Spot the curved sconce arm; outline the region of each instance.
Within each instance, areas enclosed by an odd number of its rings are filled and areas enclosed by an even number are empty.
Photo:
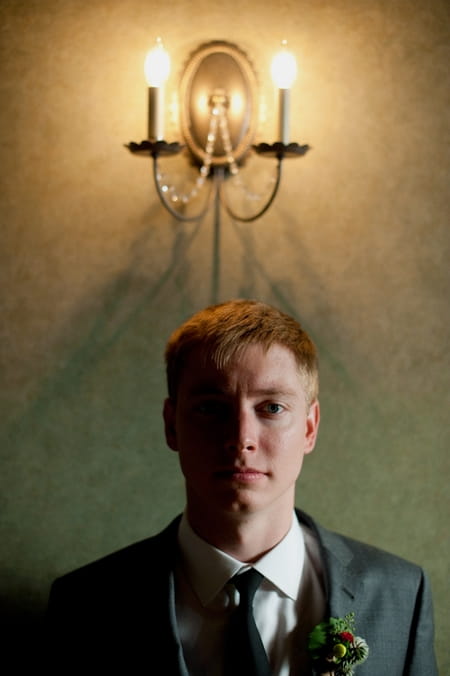
[[[260,218],[271,206],[277,194],[280,185],[282,160],[280,158],[277,163],[275,183],[270,196],[263,207],[256,213],[251,216],[246,217],[238,215],[229,205],[227,202],[225,194],[223,189],[220,190],[220,196],[221,202],[229,216],[235,220],[241,222],[252,222]]]
[[[146,156],[150,155],[153,159],[153,174],[154,182],[158,196],[161,202],[170,214],[178,220],[185,222],[191,222],[199,220],[206,214],[211,204],[212,186],[210,186],[203,206],[199,212],[192,216],[186,216],[171,205],[159,181],[160,174],[158,160],[160,156],[172,156],[178,154],[183,150],[184,146],[176,142],[172,143],[168,143],[163,140],[154,141],[145,140],[140,143],[131,142],[125,146],[134,154]]]
[[[265,204],[258,212],[251,216],[247,217],[243,217],[238,215],[230,208],[225,199],[223,189],[221,192],[221,201],[228,214],[234,219],[241,222],[251,222],[260,218],[271,206],[278,192],[281,180],[282,169],[282,162],[284,158],[303,156],[310,148],[309,144],[301,145],[297,143],[284,144],[281,142],[277,142],[273,144],[262,143],[256,146],[253,146],[253,150],[258,154],[268,157],[273,157],[277,158],[276,179],[272,192]]]

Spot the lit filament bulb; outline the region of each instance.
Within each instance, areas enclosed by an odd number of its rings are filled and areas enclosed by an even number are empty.
[[[170,73],[170,58],[168,53],[164,48],[161,39],[158,37],[154,48],[146,56],[144,67],[145,76],[149,87],[149,108],[148,135],[151,140],[162,140],[164,136],[164,85]]]
[[[271,72],[273,80],[279,91],[279,133],[280,141],[285,144],[289,144],[289,107],[290,89],[297,75],[297,66],[295,57],[287,48],[287,43],[285,39],[282,42],[282,49],[274,56],[271,67]]]

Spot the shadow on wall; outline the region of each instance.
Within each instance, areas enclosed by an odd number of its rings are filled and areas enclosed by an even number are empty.
[[[113,347],[130,328],[142,312],[152,306],[152,303],[186,259],[186,255],[199,230],[200,223],[187,235],[184,228],[176,228],[171,258],[166,268],[159,278],[141,293],[141,287],[137,288],[135,272],[139,265],[148,235],[148,230],[132,247],[132,259],[123,274],[113,281],[103,293],[103,301],[101,309],[96,314],[90,330],[85,334],[82,341],[62,368],[42,386],[39,393],[30,407],[7,431],[6,436],[10,438],[23,431],[34,420],[40,420],[53,399],[63,393],[67,387],[72,387],[82,373],[91,368]],[[72,326],[85,325],[89,320],[83,311],[72,320]]]
[[[148,281],[136,280],[136,270],[142,266],[143,250],[147,254],[149,229],[132,245],[132,257],[127,269],[102,292],[103,301],[100,310],[96,312],[93,322],[89,313],[81,312],[72,321],[72,326],[92,326],[61,369],[44,383],[27,411],[9,425],[4,436],[10,442],[35,422],[42,420],[46,410],[53,400],[64,394],[68,388],[72,388],[82,374],[91,369],[129,332],[143,314],[156,305],[156,300],[176,276],[179,280],[190,273],[187,264],[189,250],[204,223],[199,221],[187,234],[186,224],[175,223],[171,257],[164,271],[149,286]],[[350,386],[349,375],[326,349],[325,345],[299,316],[298,308],[287,296],[298,293],[298,289],[291,294],[285,280],[278,282],[273,280],[265,265],[255,253],[255,240],[252,229],[237,222],[231,221],[242,248],[242,260],[246,262],[240,275],[239,291],[234,296],[246,298],[261,298],[299,319],[314,339],[320,354],[324,355]],[[215,303],[232,297],[219,291],[220,255],[217,246],[220,242],[220,223],[216,223],[213,245],[209,303]],[[305,256],[301,263],[302,278],[306,280],[309,288],[319,289],[314,269]],[[322,298],[316,298],[317,308],[321,302],[321,314],[332,317],[331,308],[322,293]],[[184,317],[199,309],[197,298],[189,299],[189,306],[183,311]],[[290,285],[296,284],[296,280],[289,280]],[[170,317],[170,310],[165,312]],[[147,222],[154,219],[146,218]]]
[[[90,326],[82,340],[61,369],[43,384],[28,409],[6,429],[2,447],[8,449],[4,477],[7,497],[13,506],[20,499],[24,520],[29,520],[20,547],[20,557],[29,557],[24,566],[16,553],[17,561],[3,562],[9,569],[2,571],[1,579],[5,581],[8,588],[1,590],[0,620],[4,637],[12,658],[26,660],[32,666],[41,644],[47,595],[44,580],[53,579],[53,570],[41,570],[53,559],[45,534],[63,517],[52,515],[46,531],[39,531],[38,521],[45,521],[45,509],[52,511],[56,508],[52,502],[52,481],[59,482],[59,477],[47,477],[52,472],[65,471],[70,477],[73,467],[63,469],[63,462],[74,462],[74,458],[56,459],[60,464],[54,470],[52,452],[48,445],[46,426],[52,430],[55,401],[63,408],[67,406],[74,418],[77,414],[70,410],[73,397],[83,400],[83,393],[78,395],[84,376],[93,374],[114,347],[132,333],[142,331],[140,323],[145,316],[145,332],[151,332],[155,308],[162,305],[168,287],[189,271],[189,250],[203,223],[188,230],[184,227],[175,227],[169,263],[152,283],[136,282],[136,271],[148,246],[148,230],[133,244],[131,261],[126,271],[111,283],[103,295],[104,299],[100,310],[91,321],[81,312],[72,325]],[[239,295],[245,297],[261,297],[296,317],[299,313],[280,283],[272,279],[265,265],[256,254],[251,228],[233,223],[242,251],[243,268],[235,282],[239,283]],[[214,248],[210,290],[212,303],[217,301],[220,258],[218,249]],[[174,302],[174,308],[165,308],[166,314],[178,318],[180,300],[170,292]],[[9,515],[12,540],[16,541],[15,524],[21,523],[20,514]],[[184,316],[197,309],[198,297],[191,298],[188,293],[184,301],[190,306]],[[57,442],[64,443],[64,420],[56,432]],[[305,262],[302,274],[311,282],[314,273]],[[24,586],[18,580],[28,565],[29,578]],[[345,379],[349,378],[340,364],[333,361],[332,365]],[[31,495],[26,495],[27,485],[20,478],[27,472],[28,486],[33,481]],[[113,384],[118,391],[123,384],[114,372]],[[139,432],[144,445],[146,432],[144,427]],[[216,244],[220,241],[220,232],[215,232]],[[83,401],[82,406],[89,409],[91,403]],[[57,562],[52,561],[51,568],[58,570]],[[15,574],[15,565],[23,572]],[[6,547],[4,551],[13,551],[14,547]],[[324,346],[318,343],[319,350],[324,351]],[[81,463],[80,457],[75,459],[75,464]],[[44,552],[38,558],[38,548]],[[55,540],[60,535],[56,529]],[[326,355],[331,364],[331,355]]]

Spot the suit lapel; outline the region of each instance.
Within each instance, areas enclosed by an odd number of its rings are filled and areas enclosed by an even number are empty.
[[[326,617],[342,617],[353,611],[357,616],[363,597],[363,586],[362,577],[359,573],[357,563],[351,550],[339,536],[319,526],[307,514],[297,511],[300,520],[313,530],[318,540],[324,566],[326,598]]]
[[[176,616],[175,585],[175,576],[176,562],[178,554],[178,528],[181,517],[180,516],[175,519],[163,533],[161,547],[158,553],[164,552],[165,558],[164,570],[167,577],[167,594],[169,617],[170,634],[173,647],[173,652],[170,656],[173,666],[173,672],[169,668],[168,672],[178,676],[188,676],[188,672],[184,657]]]
[[[176,649],[176,655],[174,655],[177,667],[177,673],[181,676],[188,676],[188,672],[184,657],[181,641],[179,635],[178,626],[176,618],[175,587],[175,581],[174,572],[171,570],[169,581],[169,604],[170,626],[171,632],[174,638]]]
[[[321,536],[323,548],[323,553],[328,583],[327,605],[330,617],[343,617],[353,611],[357,616],[363,597],[363,585],[362,578],[358,573],[357,567],[352,553],[342,540],[327,532],[322,531]]]

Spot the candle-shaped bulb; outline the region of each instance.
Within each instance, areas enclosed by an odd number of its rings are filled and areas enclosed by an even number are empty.
[[[290,89],[296,77],[297,71],[296,61],[294,55],[287,50],[287,44],[285,40],[282,43],[282,49],[275,56],[272,62],[271,70],[273,80],[279,91],[279,140],[286,145],[289,143],[289,101]]]
[[[147,84],[151,87],[160,87],[164,84],[168,77],[170,72],[170,57],[168,53],[165,49],[160,38],[158,37],[154,48],[148,52],[145,60],[144,69]]]
[[[170,69],[170,58],[168,53],[164,48],[161,39],[157,38],[156,45],[147,55],[145,61],[144,70],[149,89],[149,109],[148,132],[149,138],[153,140],[163,140],[164,136],[164,84],[169,75]]]
[[[287,43],[284,39],[282,42],[282,49],[274,56],[271,67],[271,72],[274,83],[280,89],[290,89],[297,75],[297,66],[295,56],[287,48]]]

